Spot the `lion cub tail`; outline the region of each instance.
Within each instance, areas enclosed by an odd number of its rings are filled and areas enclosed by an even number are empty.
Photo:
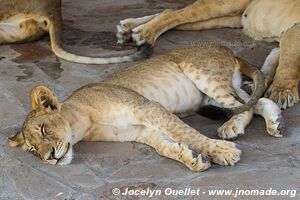
[[[63,49],[61,37],[62,27],[61,21],[59,17],[55,17],[57,18],[51,19],[49,21],[49,32],[51,43],[51,47],[54,53],[59,57],[65,60],[78,63],[89,64],[110,64],[115,63],[130,62],[139,60],[150,57],[152,53],[152,47],[148,44],[146,44],[139,46],[136,52],[130,55],[114,57],[89,57],[77,55],[69,52]]]
[[[230,111],[234,114],[238,114],[246,111],[252,108],[258,101],[261,98],[265,91],[267,87],[264,74],[259,70],[240,58],[236,58],[237,63],[240,68],[240,72],[253,80],[254,84],[254,88],[252,92],[252,94],[250,98],[243,98],[243,101],[248,100],[246,103],[241,106],[233,108],[230,108]],[[245,91],[239,88],[234,88],[238,93],[240,92],[244,92],[245,94]],[[243,94],[238,94],[239,96],[243,96]]]
[[[261,97],[265,91],[267,87],[264,74],[259,70],[241,59],[237,58],[237,68],[233,78],[233,87],[236,92],[238,97],[240,101],[246,102],[242,106],[230,108],[218,107],[219,106],[209,105],[201,107],[197,112],[199,114],[210,119],[215,120],[222,120],[231,118],[234,115],[250,110],[258,101]],[[240,72],[245,75],[251,78],[254,82],[254,88],[252,92],[252,96],[249,96],[241,87],[242,82]]]

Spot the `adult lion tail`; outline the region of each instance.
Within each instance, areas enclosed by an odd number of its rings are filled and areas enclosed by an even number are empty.
[[[62,46],[61,33],[62,28],[61,21],[58,17],[53,19],[49,20],[49,32],[51,43],[51,47],[54,53],[59,57],[65,60],[78,63],[89,64],[110,64],[115,63],[130,62],[139,60],[150,57],[152,53],[152,48],[149,44],[145,44],[138,47],[137,52],[134,53],[130,55],[115,57],[101,58],[103,57],[90,57],[82,56],[71,53],[64,50]]]

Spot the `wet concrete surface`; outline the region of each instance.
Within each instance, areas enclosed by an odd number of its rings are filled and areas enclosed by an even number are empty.
[[[192,188],[207,191],[211,189],[279,189],[298,190],[298,195],[293,199],[300,199],[300,104],[283,112],[286,128],[283,138],[273,138],[267,135],[263,119],[257,116],[251,123],[244,136],[239,137],[236,143],[243,152],[241,161],[234,167],[214,166],[206,172],[200,173],[191,172],[184,166],[177,162],[160,156],[151,148],[142,144],[132,143],[81,142],[75,146],[75,158],[70,166],[51,166],[43,164],[39,159],[19,148],[10,148],[7,144],[7,138],[19,131],[26,114],[30,109],[29,92],[35,85],[45,85],[54,90],[59,99],[63,101],[76,89],[88,83],[101,81],[111,74],[133,64],[129,63],[110,65],[88,65],[71,63],[57,58],[50,49],[48,36],[38,41],[26,44],[0,45],[0,143],[0,199],[145,199],[145,196],[115,196],[111,193],[113,188],[126,189],[144,189],[163,190],[167,188],[179,189]],[[65,47],[69,51],[83,55],[94,56],[106,56],[124,54],[123,50],[130,51],[131,46],[123,47],[117,46],[115,36],[116,26],[123,18],[144,16],[161,11],[166,8],[175,8],[182,7],[187,2],[182,0],[171,1],[151,0],[126,0],[122,1],[96,0],[81,1],[77,0],[63,0],[63,12],[64,24],[63,39]],[[163,35],[158,41],[154,50],[155,55],[163,54],[177,47],[183,47],[215,43],[227,45],[238,55],[257,67],[261,66],[270,50],[279,44],[256,42],[242,34],[241,30],[224,29],[197,32],[181,31],[171,31]],[[187,123],[209,137],[217,138],[216,131],[222,122],[209,120],[199,116],[195,116],[184,119]],[[205,193],[200,196],[157,196],[153,199],[237,199],[232,196],[210,196]],[[256,197],[245,196],[240,199],[289,199],[288,196],[272,196]]]

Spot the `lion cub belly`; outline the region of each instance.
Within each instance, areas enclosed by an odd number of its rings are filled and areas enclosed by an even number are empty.
[[[137,88],[137,92],[145,97],[150,100],[158,102],[168,110],[174,113],[181,113],[192,112],[198,109],[200,105],[202,100],[202,96],[200,92],[191,80],[182,73],[171,73],[169,74],[165,74],[164,77],[158,78],[152,80],[147,81],[142,84]]]
[[[183,113],[192,112],[198,109],[201,103],[202,99],[202,95],[193,82],[178,68],[169,63],[160,62],[160,63],[155,62],[156,59],[145,61],[144,66],[139,65],[131,68],[114,76],[114,75],[105,82],[119,85],[133,90],[150,100],[158,102],[168,110],[173,113]]]
[[[294,25],[300,22],[300,0],[280,0],[276,1],[272,0],[254,0],[249,6],[246,10],[243,15],[242,22],[244,28],[244,32],[248,35],[256,40],[273,41],[279,41],[282,34]]]

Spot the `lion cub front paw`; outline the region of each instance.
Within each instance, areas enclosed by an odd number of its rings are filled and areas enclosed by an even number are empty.
[[[209,157],[211,158],[213,162],[217,164],[226,166],[228,165],[233,166],[240,160],[241,150],[238,149],[233,142],[231,142],[223,140],[214,140],[212,141],[212,145],[210,148],[208,152]]]
[[[191,171],[204,171],[212,166],[211,165],[211,164],[209,159],[199,154],[198,156],[193,158],[187,165]]]
[[[210,168],[211,164],[210,160],[206,158],[192,150],[186,145],[181,143],[173,143],[170,148],[173,156],[174,154],[177,161],[178,160],[183,163],[192,171],[203,171],[209,168]]]

